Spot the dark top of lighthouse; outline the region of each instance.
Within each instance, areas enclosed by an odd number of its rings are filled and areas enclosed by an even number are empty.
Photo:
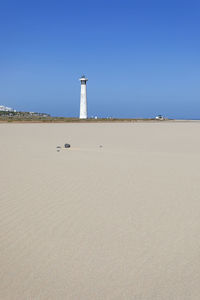
[[[86,75],[82,75],[80,79],[79,79],[81,82],[81,84],[87,84],[85,83],[89,80],[84,76]]]

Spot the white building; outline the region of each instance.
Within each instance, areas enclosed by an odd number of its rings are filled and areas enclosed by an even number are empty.
[[[80,119],[87,119],[87,91],[86,82],[89,80],[83,75],[79,80],[81,81],[81,85],[80,100]]]
[[[8,111],[13,112],[14,110],[12,108],[1,105],[0,106],[0,111],[5,111],[10,112]]]
[[[157,120],[164,120],[164,117],[161,115],[159,115],[154,118]]]

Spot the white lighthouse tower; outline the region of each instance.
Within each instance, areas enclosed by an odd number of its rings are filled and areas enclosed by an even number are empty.
[[[80,119],[87,119],[87,93],[86,82],[89,80],[83,75],[79,80],[81,81],[81,85],[80,100]]]

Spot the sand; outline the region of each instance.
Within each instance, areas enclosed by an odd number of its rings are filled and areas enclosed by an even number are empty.
[[[35,299],[39,300],[84,299],[90,300],[98,299],[171,300],[200,299],[200,134],[200,122],[159,122],[155,123],[45,124],[0,124],[0,190],[0,300]],[[71,149],[56,152],[56,147],[65,143],[71,143]]]

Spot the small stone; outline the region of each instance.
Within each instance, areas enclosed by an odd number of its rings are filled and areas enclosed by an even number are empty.
[[[65,144],[64,147],[66,148],[70,148],[71,147],[70,144]]]

